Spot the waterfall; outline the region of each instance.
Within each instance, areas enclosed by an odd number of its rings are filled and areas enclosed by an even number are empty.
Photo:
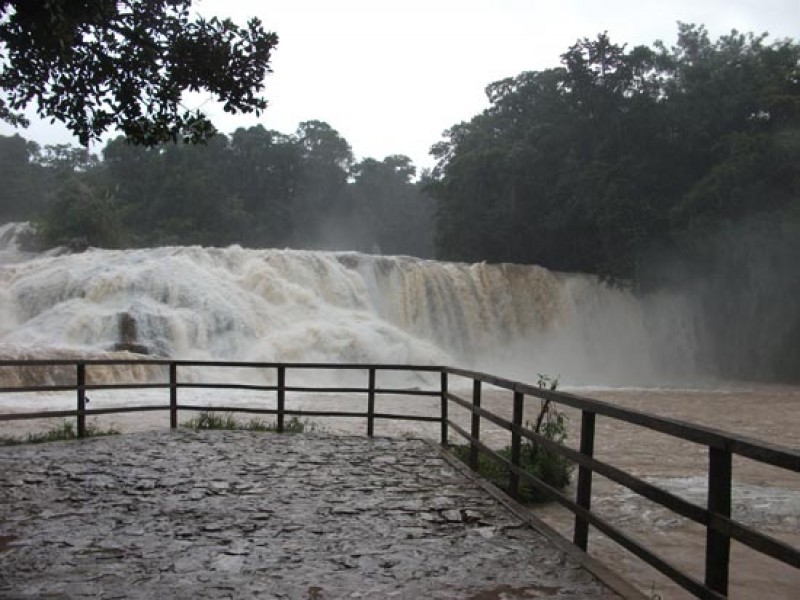
[[[13,235],[0,228],[0,250],[12,258],[0,265],[0,350],[5,356],[46,356],[55,351],[81,356],[129,352],[177,358],[229,360],[457,364],[535,381],[538,372],[559,377],[570,384],[631,385],[668,382],[692,372],[694,344],[691,307],[679,297],[666,294],[644,298],[603,284],[594,277],[554,273],[536,266],[448,263],[404,257],[386,257],[349,253],[267,249],[181,247],[123,250],[90,250],[80,254],[13,257]]]

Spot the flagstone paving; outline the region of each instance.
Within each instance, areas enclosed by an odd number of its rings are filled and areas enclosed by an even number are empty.
[[[67,442],[0,448],[0,598],[169,598],[190,599],[255,598],[455,598],[482,600],[496,598],[617,598],[612,592],[441,458],[434,448],[421,440],[348,437],[322,434],[283,435],[247,432],[177,430],[132,434]]]

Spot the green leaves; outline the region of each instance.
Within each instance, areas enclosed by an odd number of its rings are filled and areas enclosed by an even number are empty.
[[[84,145],[116,126],[131,140],[151,147],[165,141],[201,142],[209,139],[216,131],[203,113],[180,109],[183,92],[206,90],[223,103],[226,112],[259,112],[266,108],[266,101],[261,95],[273,48],[278,44],[277,34],[267,32],[256,18],[241,28],[229,20],[189,18],[190,0],[52,0],[44,3],[17,0],[0,3],[0,56],[4,57],[0,70],[0,118],[13,123],[22,123],[18,111],[35,102],[39,116],[63,122]]]
[[[122,230],[118,204],[111,195],[99,193],[75,177],[65,180],[56,192],[56,196],[40,222],[38,229],[45,241],[51,245],[69,245],[79,239],[82,246],[117,247],[121,241]]]
[[[593,272],[612,279],[639,278],[641,263],[654,247],[669,247],[698,216],[710,221],[742,217],[757,211],[783,210],[791,196],[791,154],[777,141],[800,122],[800,45],[786,40],[767,45],[765,37],[734,32],[713,42],[704,27],[680,23],[676,46],[632,47],[614,44],[605,33],[577,41],[561,58],[564,67],[520,74],[488,85],[487,94],[492,106],[469,121],[453,126],[431,151],[438,160],[431,190],[438,200],[437,252],[447,259],[528,262],[560,270]]]

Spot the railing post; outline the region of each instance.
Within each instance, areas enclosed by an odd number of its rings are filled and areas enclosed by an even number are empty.
[[[731,514],[732,456],[731,452],[726,449],[710,447],[709,451],[708,502],[708,511],[729,518]],[[718,532],[707,526],[705,582],[708,587],[727,597],[728,591],[730,547],[730,538],[726,534]]]
[[[471,422],[471,436],[477,441],[480,437],[480,415],[474,411],[481,407],[481,380],[473,380],[473,394],[472,398],[473,410]],[[472,469],[477,471],[478,467],[478,448],[474,441],[471,441],[469,464]]]
[[[596,414],[592,412],[586,410],[582,411],[580,445],[580,451],[582,455],[589,457],[593,456]],[[589,511],[591,507],[592,470],[582,465],[579,465],[576,498],[576,504]],[[589,522],[576,514],[575,518],[573,543],[586,552],[588,545]]]
[[[77,427],[77,436],[81,438],[85,437],[86,430],[85,423],[85,402],[86,398],[85,391],[85,363],[78,362],[80,363],[76,363],[77,371]]]
[[[522,425],[524,406],[524,394],[515,391],[513,399],[513,408],[511,442],[511,462],[515,467],[520,467],[521,461],[521,436],[518,430]],[[519,476],[513,471],[509,473],[509,492],[512,497],[519,498]]]
[[[285,366],[279,366],[277,370],[277,433],[284,433],[284,421],[285,399]]]
[[[170,405],[170,429],[176,429],[178,424],[177,395],[177,364],[170,361],[169,368]]]
[[[448,374],[446,370],[441,370],[441,428],[441,446],[447,446],[448,442]]]
[[[368,397],[367,416],[367,433],[368,437],[373,437],[374,433],[374,416],[375,394],[376,371],[374,367],[370,367],[369,370]]]

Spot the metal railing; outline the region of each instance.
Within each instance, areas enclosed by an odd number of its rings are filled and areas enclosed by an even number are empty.
[[[440,444],[448,446],[450,429],[462,436],[470,446],[469,465],[476,469],[479,451],[508,469],[511,495],[517,495],[521,481],[536,487],[575,514],[573,544],[587,551],[590,525],[649,564],[698,598],[718,599],[727,598],[731,539],[795,568],[800,568],[800,550],[731,518],[733,454],[800,474],[800,451],[701,426],[620,407],[613,404],[472,371],[447,366],[309,363],[265,363],[206,361],[134,360],[0,360],[0,368],[75,368],[74,383],[39,384],[0,388],[0,392],[34,392],[75,391],[77,409],[0,414],[0,421],[55,417],[76,417],[78,437],[85,436],[87,416],[146,411],[169,411],[171,428],[178,427],[178,411],[206,411],[211,408],[179,401],[179,389],[234,389],[275,393],[275,408],[214,405],[212,410],[275,415],[277,432],[283,432],[286,416],[364,418],[368,437],[374,435],[375,420],[384,419],[440,423]],[[708,452],[708,494],[706,506],[700,506],[594,457],[596,416],[610,418],[705,446]],[[601,475],[666,508],[706,527],[705,576],[703,581],[679,569],[591,510],[593,473]],[[570,448],[522,426],[526,397],[533,397],[581,411],[579,450]],[[571,498],[522,469],[520,460],[522,439],[529,440],[579,465],[575,498]],[[367,411],[327,411],[290,409],[285,406],[287,392],[365,394],[367,401]],[[147,389],[169,389],[169,403],[162,405],[86,408],[87,390]],[[240,368],[274,372],[275,385],[236,383],[198,383],[179,381],[178,368]],[[87,383],[87,367],[127,365],[165,368],[168,380],[161,383]],[[367,372],[367,387],[323,386],[291,386],[286,383],[287,370],[338,370]],[[436,415],[377,412],[374,405],[377,395],[425,396],[437,399]],[[376,384],[377,374],[382,371],[439,373],[439,389],[378,388]],[[486,384],[513,392],[511,421],[481,406],[482,386]],[[510,460],[481,441],[481,426],[484,419],[510,432]],[[449,390],[450,375],[472,381],[472,397],[467,400]],[[448,415],[451,402],[471,412],[470,432],[460,426]]]

